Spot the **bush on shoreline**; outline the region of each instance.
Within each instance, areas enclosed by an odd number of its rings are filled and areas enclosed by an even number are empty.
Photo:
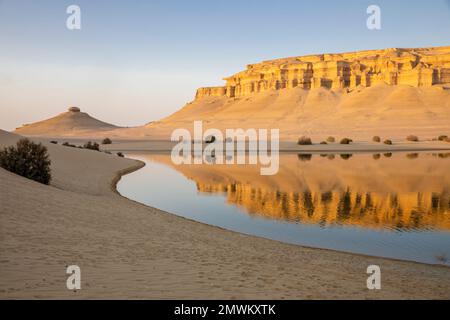
[[[330,143],[334,143],[335,142],[335,138],[333,136],[329,136],[326,141]]]
[[[414,135],[410,135],[406,137],[406,140],[409,141],[414,142],[418,142],[419,140],[420,139],[416,136]]]
[[[18,141],[15,146],[11,146],[0,151],[0,167],[26,178],[48,185],[51,180],[51,169],[50,167],[51,163],[46,147],[41,144],[42,143],[37,144],[25,138]]]
[[[381,142],[381,138],[378,136],[374,136],[372,139],[373,142],[380,143]]]
[[[393,144],[391,140],[388,139],[383,142],[383,143],[387,145],[392,145]]]
[[[299,138],[297,144],[300,145],[312,145],[312,141],[311,138],[304,136],[303,136]]]
[[[341,138],[340,144],[349,144],[353,142],[353,140],[348,138],[343,138],[342,140]]]
[[[103,145],[107,145],[112,144],[112,140],[110,138],[107,138],[103,139],[102,143]]]
[[[99,147],[100,147],[98,143],[89,141],[88,142],[84,144],[83,148],[91,150],[99,151],[100,150]]]

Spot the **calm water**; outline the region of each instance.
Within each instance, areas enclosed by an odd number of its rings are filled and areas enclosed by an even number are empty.
[[[173,165],[169,154],[132,153],[126,156],[144,161],[147,165],[142,169],[123,177],[118,185],[118,191],[124,196],[150,206],[205,223],[240,232],[300,245],[429,263],[450,265],[450,153],[344,154],[284,154],[280,155],[280,169],[276,176],[261,176],[258,165]]]

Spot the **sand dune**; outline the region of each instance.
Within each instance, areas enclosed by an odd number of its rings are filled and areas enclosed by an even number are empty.
[[[0,226],[1,230],[0,253],[0,297],[5,298],[287,298],[295,299],[308,298],[448,298],[450,286],[450,273],[448,268],[306,248],[239,234],[184,219],[128,200],[115,193],[111,187],[119,173],[139,167],[141,163],[94,151],[69,148],[44,142],[49,149],[54,179],[48,187],[0,169]],[[371,264],[380,265],[383,273],[382,291],[369,291],[366,287],[366,267]],[[80,265],[82,272],[82,290],[75,292],[67,290],[65,268],[72,264]],[[0,131],[0,146],[10,145],[19,139],[18,135]]]
[[[60,114],[52,118],[31,124],[25,125],[15,130],[16,133],[29,136],[49,136],[53,137],[70,136],[88,136],[86,135],[98,136],[100,132],[117,129],[120,127],[95,119],[88,114],[75,107],[72,107],[66,112]]]
[[[295,140],[302,135],[308,135],[316,139],[324,139],[328,136],[349,136],[355,139],[370,140],[373,135],[380,135],[395,139],[402,139],[411,133],[430,139],[450,131],[450,90],[440,86],[418,88],[404,85],[394,86],[382,84],[370,88],[358,88],[349,92],[342,90],[331,90],[323,88],[308,90],[297,88],[277,90],[253,94],[242,98],[206,97],[192,102],[174,114],[158,122],[152,123],[144,128],[132,129],[126,134],[156,136],[162,138],[169,136],[172,130],[179,127],[191,129],[194,120],[203,120],[205,128],[209,127],[222,129],[231,128],[279,128],[282,140]]]

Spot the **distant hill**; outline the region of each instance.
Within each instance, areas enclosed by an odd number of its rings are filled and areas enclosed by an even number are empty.
[[[70,107],[67,112],[62,113],[55,117],[45,120],[23,126],[15,130],[16,133],[29,136],[50,136],[54,137],[59,136],[83,136],[91,134],[94,136],[99,132],[117,129],[120,127],[98,120],[92,117],[87,113],[83,112],[77,107]]]

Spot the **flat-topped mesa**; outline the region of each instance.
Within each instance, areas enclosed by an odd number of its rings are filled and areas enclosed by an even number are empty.
[[[322,87],[330,89],[352,89],[358,86],[368,87],[381,83],[392,85],[409,85],[415,87],[419,87],[450,83],[450,46],[443,47],[408,49],[402,49],[396,48],[380,50],[374,50],[337,54],[326,54],[295,57],[266,61],[260,63],[248,65],[246,70],[225,78],[226,85],[222,87],[206,87],[197,89],[196,99],[212,96],[240,97],[269,90],[277,90],[288,88],[300,87],[304,89],[312,89]]]

